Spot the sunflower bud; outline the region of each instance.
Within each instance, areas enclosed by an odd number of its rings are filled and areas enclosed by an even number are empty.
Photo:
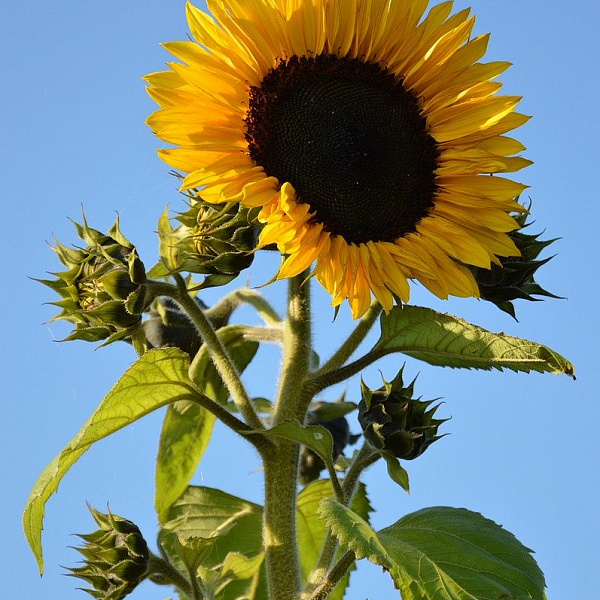
[[[100,529],[90,534],[78,535],[86,543],[82,548],[76,548],[84,557],[84,566],[69,569],[69,575],[83,579],[95,589],[85,589],[90,595],[99,600],[120,600],[129,594],[147,576],[150,559],[150,554],[147,544],[137,526],[133,523],[116,515],[101,513],[89,506],[93,517]]]
[[[142,324],[149,348],[176,347],[187,353],[193,358],[202,344],[202,340],[197,330],[187,316],[172,300],[165,298],[158,298],[153,303],[148,313],[148,319]],[[202,309],[206,309],[205,305],[197,299],[196,300]]]
[[[58,293],[62,299],[52,303],[63,311],[52,320],[66,320],[75,324],[75,329],[66,340],[80,339],[93,342],[107,339],[106,344],[130,337],[139,329],[142,312],[147,308],[145,268],[134,246],[120,233],[118,220],[106,235],[89,227],[84,219],[83,225],[75,224],[79,236],[87,245],[83,248],[68,248],[57,242],[53,249],[68,270],[52,274],[58,279],[40,281]]]
[[[384,387],[377,390],[371,390],[361,383],[362,399],[358,406],[359,413],[358,418],[366,438],[373,447],[380,451],[386,451],[399,458],[409,460],[417,458],[434,442],[444,436],[438,436],[438,427],[448,419],[435,419],[434,414],[440,404],[431,407],[435,400],[424,401],[412,398],[414,390],[414,380],[407,388],[403,387],[403,368],[391,383],[384,381]]]
[[[159,223],[160,249],[161,258],[169,273],[185,271],[207,275],[201,287],[208,287],[226,285],[252,264],[258,229],[250,222],[247,209],[237,204],[211,205],[196,194],[190,192],[189,199],[190,205],[188,210],[175,218],[181,223],[177,228],[173,228],[165,212]]]
[[[493,303],[499,308],[516,319],[515,311],[512,301],[518,299],[522,299],[530,301],[540,301],[533,296],[542,296],[554,298],[561,298],[543,289],[536,281],[534,277],[537,270],[543,265],[550,261],[552,257],[541,260],[536,260],[540,253],[557,239],[539,240],[541,234],[531,235],[523,233],[523,229],[530,225],[526,223],[526,214],[515,217],[521,228],[508,234],[520,252],[520,257],[499,257],[500,264],[492,264],[490,269],[484,269],[476,267],[470,267],[479,287],[481,298]]]

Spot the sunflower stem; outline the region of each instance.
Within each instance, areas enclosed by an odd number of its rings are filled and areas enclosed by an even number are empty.
[[[256,429],[263,429],[264,425],[256,412],[249,396],[242,382],[238,371],[227,350],[221,342],[210,322],[202,310],[189,294],[185,281],[179,274],[174,275],[177,285],[177,290],[171,297],[179,303],[196,327],[210,354],[212,360],[236,405],[244,417],[248,425]],[[190,369],[191,377],[194,381],[194,361]]]
[[[304,393],[303,384],[309,372],[312,343],[310,304],[310,280],[305,272],[289,280],[288,297],[288,313],[283,332],[284,353],[277,400],[273,423],[275,425],[290,419],[298,419],[303,423],[306,412],[302,402]]]
[[[325,372],[321,373],[322,369],[314,374],[306,383],[307,388],[313,396],[327,388],[342,382],[359,373],[365,368],[391,352],[390,350],[373,350],[347,365],[329,372]]]
[[[359,478],[363,471],[379,459],[380,455],[375,451],[369,443],[365,441],[359,452],[355,456],[344,478],[342,486],[342,499],[340,502],[345,506],[349,507],[358,488]],[[337,537],[329,530],[326,535],[317,566],[314,569],[309,576],[305,589],[303,593],[303,598],[309,597],[312,598],[316,592],[316,590],[326,583],[327,579],[327,573],[335,557],[338,548]]]
[[[300,589],[300,572],[297,546],[295,518],[299,453],[299,444],[291,439],[275,438],[275,448],[266,448],[262,452],[265,474],[265,503],[263,533],[270,600],[297,600]],[[288,311],[283,333],[283,362],[275,411],[273,418],[273,425],[292,419],[303,423],[308,403],[304,397],[305,393],[303,384],[309,369],[311,342],[310,285],[304,273],[290,279],[288,291]]]
[[[354,551],[349,551],[344,554],[327,575],[323,582],[314,589],[308,597],[302,596],[308,600],[323,600],[328,597],[335,587],[344,576],[355,561],[356,557]]]
[[[274,344],[281,345],[283,341],[283,333],[281,327],[252,327],[248,326],[244,332],[244,339],[247,340],[262,342],[266,342]]]
[[[198,597],[195,593],[192,585],[176,568],[171,565],[169,561],[157,556],[151,554],[150,557],[147,570],[147,576],[155,583],[159,585],[173,585],[180,591],[193,600],[202,600],[202,596]]]
[[[363,341],[371,329],[381,312],[382,307],[376,300],[370,307],[360,320],[355,328],[348,338],[320,369],[315,372],[313,376],[318,377],[339,368],[343,366],[349,358]]]
[[[240,288],[223,297],[219,302],[206,311],[208,316],[217,320],[220,318],[229,317],[233,312],[237,308],[243,304],[248,304],[255,308],[260,316],[267,325],[279,325],[282,321],[281,317],[264,297],[256,291],[249,288]]]
[[[245,439],[258,449],[273,444],[262,434],[248,434],[255,431],[248,425],[236,417],[224,407],[200,392],[196,390],[191,400],[214,415],[227,427]]]

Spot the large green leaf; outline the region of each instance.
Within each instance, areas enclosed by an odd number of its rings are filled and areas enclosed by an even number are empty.
[[[57,489],[62,478],[92,444],[106,437],[155,410],[171,402],[193,398],[197,392],[188,377],[189,356],[180,350],[172,348],[149,350],[130,367],[106,396],[89,420],[84,425],[75,437],[45,469],[34,486],[27,502],[23,517],[23,524],[25,533],[39,566],[40,572],[43,572],[43,564],[41,536],[46,501]]]
[[[215,416],[197,404],[189,401],[183,401],[170,405],[163,424],[157,457],[155,483],[155,506],[160,523],[165,522],[167,510],[187,488],[210,441],[215,421]],[[228,391],[212,362],[206,346],[202,346],[194,360],[194,372],[202,374],[202,378],[197,378],[196,385],[200,391],[213,400],[221,404],[226,404],[228,396]],[[238,369],[241,373],[254,357],[258,348],[258,343],[244,339],[244,327],[237,325],[222,327],[218,332],[219,337]]]
[[[393,525],[376,533],[360,517],[329,498],[321,504],[321,511],[343,545],[355,551],[357,557],[365,557],[389,571],[404,600],[497,600],[501,598],[543,600],[545,584],[543,575],[527,548],[511,534],[495,523],[479,514],[463,509],[444,507],[427,508],[403,517]]]
[[[189,486],[186,491],[168,510],[168,520],[165,524],[161,533],[161,539],[164,547],[179,568],[184,566],[177,563],[177,548],[173,543],[173,532],[184,545],[187,540],[198,538],[210,538],[218,536],[210,552],[202,560],[200,571],[205,573],[212,572],[223,576],[221,581],[212,581],[213,585],[218,587],[218,600],[233,600],[243,596],[251,600],[267,600],[266,580],[264,574],[264,566],[257,565],[262,555],[262,507],[258,505],[216,489],[205,487]],[[240,555],[244,556],[248,561],[243,569]],[[252,573],[250,568],[255,566],[257,570]],[[238,566],[232,569],[232,561]],[[234,554],[227,560],[229,553]]]
[[[439,313],[431,309],[412,306],[395,307],[386,315],[381,315],[381,336],[372,351],[383,355],[395,352],[400,352],[433,365],[461,368],[492,369],[509,369],[514,371],[563,373],[573,377],[574,366],[566,359],[544,345],[499,333],[493,333],[469,323],[452,315]]]
[[[318,516],[319,504],[324,497],[330,498],[334,496],[331,481],[327,479],[312,481],[299,493],[297,501],[297,535],[303,581],[306,582],[311,571],[316,567],[328,530],[324,520]],[[352,510],[368,521],[372,508],[367,497],[364,484],[360,484],[352,503]],[[329,600],[341,600],[348,585],[350,575],[349,571],[329,596]],[[342,553],[338,552],[338,559]]]

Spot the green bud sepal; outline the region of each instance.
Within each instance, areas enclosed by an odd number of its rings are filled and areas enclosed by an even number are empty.
[[[120,600],[133,591],[148,575],[151,553],[138,527],[130,521],[109,512],[107,514],[101,513],[88,505],[89,510],[100,529],[90,534],[79,534],[85,545],[74,548],[84,556],[83,566],[69,569],[68,575],[82,579],[91,585],[93,589],[83,589],[98,600]]]
[[[104,345],[120,339],[138,339],[137,333],[141,325],[141,316],[152,300],[147,292],[146,272],[134,246],[124,237],[119,228],[118,218],[107,234],[89,227],[84,215],[83,224],[74,223],[79,236],[87,245],[82,248],[68,248],[58,242],[52,248],[68,270],[51,274],[57,278],[53,280],[37,279],[57,292],[61,300],[51,303],[62,310],[52,320],[67,320],[75,325],[75,329],[65,340],[105,341]]]
[[[418,457],[433,443],[444,436],[438,434],[438,429],[447,419],[435,419],[434,415],[440,404],[433,405],[437,400],[429,400],[413,399],[415,378],[407,388],[403,384],[403,367],[391,382],[383,380],[384,386],[376,390],[371,390],[361,380],[361,401],[358,406],[359,413],[358,418],[366,439],[377,450],[405,460],[412,460]]]

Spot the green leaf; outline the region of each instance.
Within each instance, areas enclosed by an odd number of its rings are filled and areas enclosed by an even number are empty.
[[[200,538],[198,537],[186,539],[182,542],[174,533],[170,533],[170,542],[175,549],[178,555],[189,574],[195,573],[199,565],[212,548],[218,539],[218,535],[208,538]],[[162,542],[164,546],[166,537],[162,537]]]
[[[527,548],[503,528],[479,514],[463,509],[444,507],[427,508],[403,517],[393,525],[376,533],[359,517],[333,500],[327,499],[321,503],[321,511],[342,545],[355,551],[357,557],[365,557],[389,571],[404,600],[494,600],[502,598],[543,600],[545,584],[543,575]]]
[[[520,543],[513,535],[492,521],[475,512],[449,507],[431,507],[408,515],[378,533],[379,538],[397,566],[391,574],[407,600],[451,600],[511,598],[524,598],[543,599],[545,585],[544,576],[531,555],[531,551]],[[414,585],[415,580],[419,582],[418,587]]]
[[[407,472],[401,465],[397,457],[387,452],[381,452],[381,455],[384,459],[387,465],[388,476],[408,493],[410,493],[409,477]]]
[[[149,351],[129,368],[103,400],[89,420],[84,425],[75,437],[51,463],[43,471],[30,494],[23,516],[23,524],[26,537],[38,562],[40,572],[43,572],[43,563],[41,539],[45,506],[48,499],[57,489],[62,478],[92,444],[104,438],[164,405],[175,401],[193,398],[197,392],[188,377],[189,355],[175,348],[166,348]]]
[[[317,565],[326,536],[328,530],[324,520],[319,517],[318,512],[319,505],[322,499],[334,497],[333,488],[329,479],[313,481],[299,493],[297,501],[297,535],[301,569],[304,583],[306,582],[310,573]],[[361,483],[352,503],[352,509],[364,519],[368,521],[372,508],[367,497],[365,486]],[[328,600],[341,600],[349,582],[350,573],[349,571],[336,587],[330,596]],[[338,552],[338,559],[342,553]]]
[[[494,368],[500,370],[549,372],[557,374],[563,373],[573,377],[574,367],[568,360],[552,350],[537,343],[499,333],[493,333],[448,314],[443,314],[427,308],[411,306],[395,307],[386,315],[381,315],[381,336],[372,351],[384,355],[394,352],[400,352],[433,365],[461,368],[470,368],[490,370]]]
[[[262,551],[262,507],[217,489],[200,486],[189,486],[186,491],[168,510],[168,519],[164,526],[165,530],[175,532],[181,540],[198,537],[205,538],[213,537],[215,533],[235,523],[234,527],[218,539],[222,559],[229,551],[236,551],[248,555],[254,555]]]
[[[222,570],[223,575],[229,575],[236,579],[247,579],[251,577],[254,577],[259,570],[264,560],[264,553],[258,554],[254,558],[249,558],[237,552],[230,552],[226,557],[223,563]]]
[[[263,553],[262,538],[262,507],[258,505],[213,488],[189,486],[186,491],[168,510],[168,519],[161,532],[161,543],[178,568],[184,567],[178,560],[177,549],[170,534],[174,533],[184,545],[186,539],[218,537],[211,551],[202,558],[201,571],[221,571],[225,580],[211,581],[211,585],[219,587],[218,600],[232,600],[244,596],[253,600],[267,600],[266,581],[264,574],[264,566],[260,566],[260,571],[251,577],[247,577],[248,571],[255,563],[253,559],[263,561],[257,557]],[[240,573],[236,577],[230,563],[223,563],[229,553],[241,554],[249,561],[244,570],[239,564]]]
[[[168,407],[163,423],[158,450],[155,474],[155,507],[158,517],[159,523],[165,523],[167,516],[167,512],[169,508],[185,490],[197,468],[200,461],[210,441],[216,419],[214,415],[197,404],[187,401],[181,401]]]
[[[213,414],[194,402],[177,402],[168,408],[163,425],[157,457],[155,483],[155,506],[160,523],[165,522],[167,510],[185,490],[194,474],[209,443],[216,418]],[[227,389],[211,360],[207,347],[202,345],[194,360],[194,371],[202,374],[202,379],[195,382],[199,390],[213,400],[224,405],[228,397]],[[258,348],[258,343],[244,339],[244,326],[234,325],[221,328],[217,333],[241,373],[254,357]]]
[[[267,436],[279,437],[299,442],[312,450],[321,457],[329,468],[333,470],[333,438],[331,434],[325,427],[318,425],[302,425],[299,421],[285,421],[270,429],[266,430],[257,430],[249,432],[260,434]]]
[[[366,521],[352,510],[344,506],[333,499],[327,497],[322,499],[319,508],[319,514],[325,521],[326,525],[334,534],[343,548],[353,551],[358,559],[364,558],[389,570],[394,567],[394,563],[384,547],[379,540],[377,534]]]

